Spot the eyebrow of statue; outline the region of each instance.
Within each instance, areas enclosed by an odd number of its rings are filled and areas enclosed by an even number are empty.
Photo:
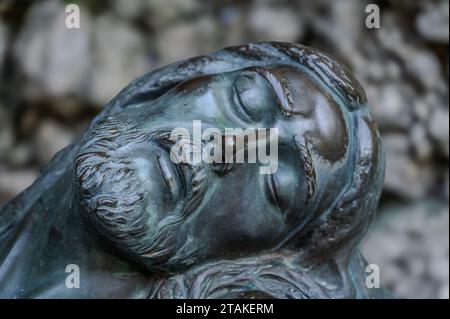
[[[294,103],[291,92],[288,86],[288,81],[284,78],[278,77],[274,74],[268,70],[263,68],[256,68],[255,71],[262,76],[268,83],[274,92],[277,99],[278,105],[283,114],[287,116],[294,114],[293,107]]]

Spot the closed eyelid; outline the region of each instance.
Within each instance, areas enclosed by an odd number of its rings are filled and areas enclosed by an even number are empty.
[[[271,85],[261,73],[257,72],[257,68],[248,68],[243,71],[238,73],[233,82],[231,89],[232,99],[233,99],[238,111],[238,117],[247,123],[250,122],[259,122],[263,121],[267,122],[271,122],[275,114],[274,110],[276,109],[275,104],[279,104],[275,91]]]
[[[235,85],[233,87],[233,96],[237,105],[238,105],[243,112],[244,114],[245,120],[249,121],[251,120],[251,116],[248,112],[242,101],[241,97]]]
[[[287,81],[286,79],[278,77],[268,70],[264,68],[259,67],[255,67],[250,69],[263,77],[267,82],[273,91],[278,103],[278,105],[283,114],[287,116],[291,116],[294,112],[292,111],[294,103],[291,92],[290,92]]]

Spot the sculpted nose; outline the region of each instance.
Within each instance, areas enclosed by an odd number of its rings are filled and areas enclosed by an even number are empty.
[[[278,139],[278,132],[274,133],[271,129],[258,129],[256,130],[248,130],[234,134],[226,134],[222,135],[219,144],[215,146],[214,157],[211,162],[215,172],[221,175],[228,173],[237,165],[247,163],[258,163],[262,157],[267,161],[267,145],[272,146],[272,142],[276,137],[275,149],[271,147],[269,156],[276,155],[278,154],[271,154],[274,149],[277,153]],[[216,152],[216,151],[219,151],[219,157]]]

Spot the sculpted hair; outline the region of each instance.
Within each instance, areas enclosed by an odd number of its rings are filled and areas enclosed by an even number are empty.
[[[183,216],[179,215],[175,212],[166,217],[156,225],[150,225],[145,208],[145,195],[141,182],[132,168],[128,159],[124,158],[117,154],[119,148],[131,143],[136,144],[148,142],[152,138],[150,134],[138,130],[132,125],[116,122],[113,118],[106,117],[97,123],[84,138],[76,158],[75,167],[76,195],[83,214],[92,222],[98,231],[114,243],[120,250],[146,267],[153,272],[167,271],[171,260],[182,258],[177,253],[175,245],[176,239],[175,233],[177,228],[183,220]]]
[[[169,132],[149,132],[138,129],[134,124],[117,121],[113,116],[107,116],[96,122],[83,139],[74,164],[75,193],[81,209],[81,213],[90,220],[99,232],[115,244],[117,248],[152,272],[162,272],[167,273],[189,266],[199,255],[195,248],[187,244],[177,248],[177,232],[182,223],[192,210],[195,203],[201,196],[206,188],[203,169],[199,167],[192,167],[193,174],[191,180],[192,190],[188,199],[180,210],[176,209],[157,223],[152,223],[149,219],[150,214],[146,210],[146,198],[145,189],[131,164],[130,159],[122,154],[121,148],[125,148],[131,144],[137,147],[141,144],[148,143],[155,139],[168,139]]]

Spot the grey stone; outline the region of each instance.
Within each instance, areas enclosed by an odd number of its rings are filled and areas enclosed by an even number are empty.
[[[201,17],[194,21],[186,22],[182,21],[168,27],[161,31],[156,43],[160,59],[160,63],[170,63],[181,59],[185,59],[194,55],[205,54],[215,48],[216,39],[218,36],[220,31],[214,21],[208,17]]]
[[[446,0],[442,0],[437,2],[429,2],[423,3],[424,9],[416,18],[416,25],[417,29],[422,36],[429,41],[447,44],[449,43],[449,2]]]
[[[109,101],[123,86],[134,78],[145,73],[151,67],[151,60],[146,45],[147,41],[139,32],[112,15],[104,15],[97,18],[93,24],[93,32],[92,63],[88,88],[89,101],[97,105],[102,105]]]
[[[407,46],[406,41],[406,35],[407,31],[403,28],[399,28],[399,22],[397,17],[391,12],[386,12],[383,14],[381,14],[381,23],[382,27],[376,31],[376,36],[381,50],[387,52],[399,54],[397,53],[402,52],[403,48]]]
[[[201,4],[196,0],[173,0],[169,1],[159,0],[136,0],[132,1],[115,1],[111,3],[113,14],[123,21],[130,21],[137,19],[146,24],[146,26],[151,28],[158,32],[170,26],[170,25],[188,15],[196,15],[202,8]]]
[[[430,134],[435,140],[438,143],[440,152],[447,158],[449,157],[449,111],[447,107],[447,109],[439,108],[435,108],[433,112],[430,117],[428,131],[429,129]]]
[[[442,69],[439,61],[434,53],[421,47],[415,42],[411,40],[411,36],[406,29],[399,27],[400,23],[399,19],[389,13],[382,16],[383,26],[377,33],[377,37],[380,43],[385,50],[393,54],[402,61],[403,67],[419,82],[426,88],[434,88],[444,92],[446,89],[442,76]]]
[[[0,104],[0,161],[5,159],[8,153],[11,149],[13,145],[14,141],[14,134],[12,124],[12,119],[10,114],[7,109]]]
[[[428,137],[427,130],[423,125],[419,124],[415,124],[411,129],[410,134],[410,138],[413,149],[415,154],[415,158],[416,158],[420,161],[428,160],[431,158],[433,151],[433,146]]]
[[[450,196],[450,189],[449,172],[448,168],[447,168],[444,174],[445,177],[444,178],[442,193],[443,193],[443,197],[448,201]]]
[[[381,62],[380,63],[380,67],[384,65],[385,70],[386,78],[393,80],[398,80],[401,78],[402,74],[402,69],[399,63],[393,59],[387,59],[387,61]]]
[[[9,37],[9,33],[7,27],[7,25],[6,27],[0,19],[0,72],[2,71],[3,67],[4,59],[8,44]]]
[[[59,124],[50,120],[46,120],[41,122],[40,126],[37,130],[35,136],[35,142],[32,144],[35,148],[35,153],[39,162],[43,165],[49,161],[56,153],[66,147],[72,142],[75,137],[75,134]]]
[[[147,20],[158,32],[162,30],[175,22],[183,17],[183,15],[195,14],[201,11],[203,4],[196,0],[174,0],[170,1],[160,0],[155,0],[151,1],[141,1],[144,3],[143,6],[146,7],[150,14],[148,15]]]
[[[407,154],[397,154],[389,152],[386,152],[386,167],[385,190],[402,198],[410,199],[419,198],[425,196],[433,184],[435,179],[434,171],[430,163],[424,163],[418,164]]]
[[[333,1],[321,3],[323,9],[326,6],[328,14],[323,16],[318,13],[320,10],[320,5],[318,2],[310,15],[310,22],[314,28],[322,37],[333,44],[334,49],[338,50],[342,56],[348,57],[348,61],[354,61],[353,56],[357,52],[358,39],[363,31],[364,30],[361,26],[363,21],[364,7],[364,3],[360,1]],[[304,18],[307,18],[306,13]]]
[[[83,96],[86,80],[91,66],[90,59],[90,14],[81,7],[81,29],[70,29],[65,27],[66,14],[63,2],[50,0],[34,3],[27,15],[14,49],[15,56],[24,73],[33,86],[39,87],[29,92],[36,94],[53,96],[74,94]]]
[[[266,5],[256,5],[251,8],[248,18],[248,27],[256,41],[267,41],[271,40],[291,42],[297,42],[303,34],[304,30],[302,22],[302,17],[296,12],[287,8],[273,7]]]
[[[396,83],[387,83],[380,87],[370,87],[366,90],[372,113],[381,129],[402,129],[406,130],[410,128],[412,121],[412,102],[414,95],[413,89],[408,85],[395,82]]]
[[[6,157],[5,161],[10,167],[17,168],[21,168],[29,166],[30,161],[33,157],[33,152],[32,148],[28,142],[19,142],[15,143],[5,156]]]
[[[431,92],[429,92],[424,95],[426,96],[421,96],[416,99],[415,100],[413,106],[414,116],[422,123],[428,123],[431,111],[434,107],[435,105],[439,105],[439,97],[435,94]]]
[[[123,19],[127,19],[129,20],[134,19],[142,15],[149,14],[149,8],[151,1],[143,0],[136,0],[132,1],[115,1],[111,4],[114,10],[114,14]]]
[[[443,82],[441,70],[442,68],[438,59],[433,53],[428,50],[421,50],[409,48],[405,48],[401,50],[402,56],[405,60],[404,64],[406,68],[415,78],[418,81],[426,88],[431,89],[435,89],[443,90],[442,86]]]
[[[410,149],[410,142],[408,138],[405,134],[397,133],[385,133],[384,135],[383,133],[383,138],[382,142],[386,153],[398,155],[396,154],[407,155]]]
[[[246,34],[243,30],[245,30],[247,22],[246,23],[247,16],[240,10],[238,6],[228,6],[220,10],[218,20],[220,27],[221,31],[221,35],[225,44],[229,45],[233,45],[245,42]]]
[[[448,203],[428,200],[402,205],[389,206],[380,210],[378,220],[372,227],[362,245],[362,250],[367,254],[369,262],[375,262],[380,268],[380,277],[382,282],[400,297],[407,298],[448,298],[449,272],[449,230],[448,226],[449,220]]]

